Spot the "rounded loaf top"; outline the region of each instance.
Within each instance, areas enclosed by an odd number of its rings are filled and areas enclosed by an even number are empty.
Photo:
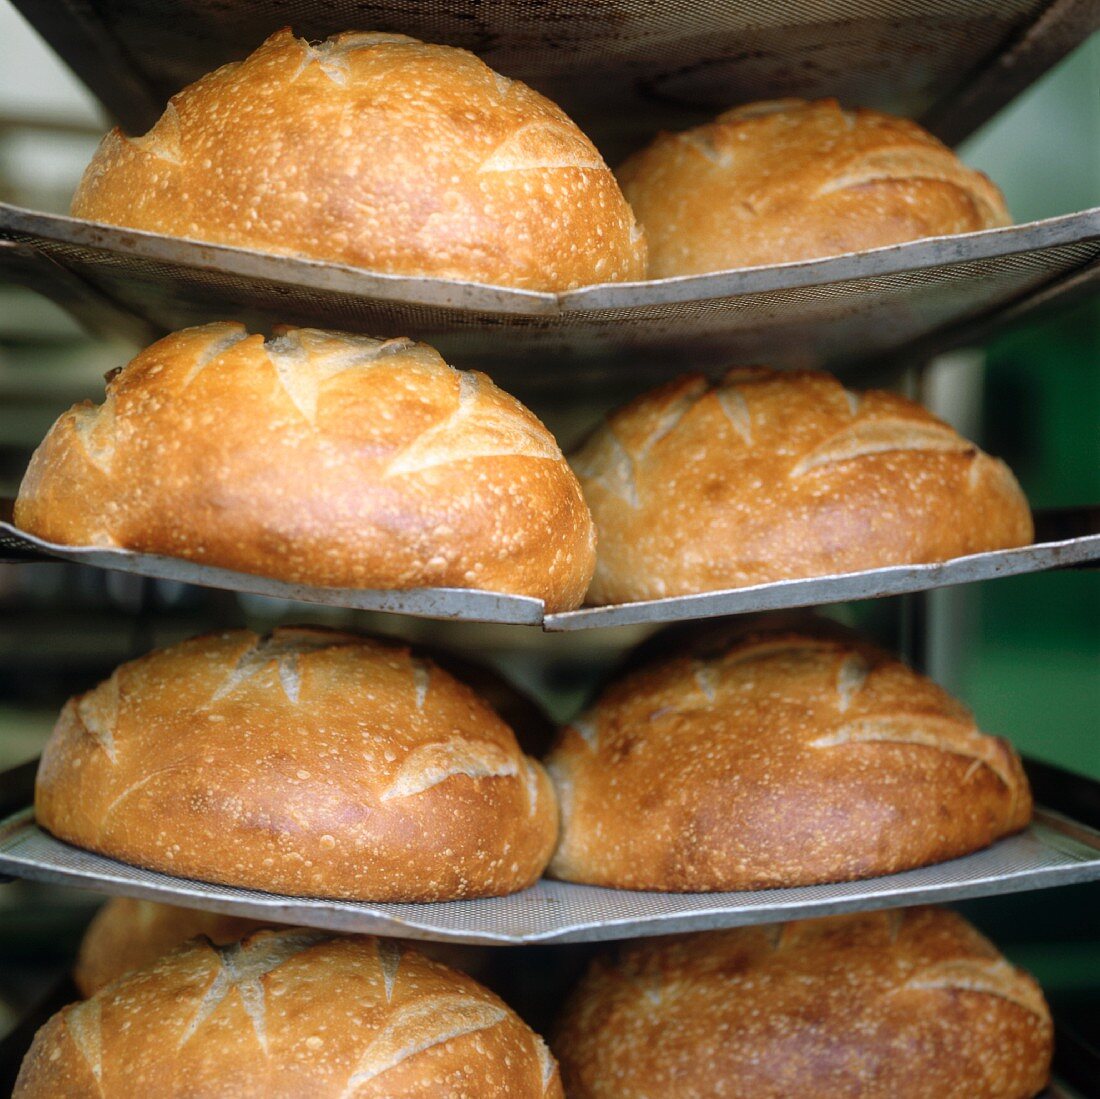
[[[530,411],[480,373],[454,370],[431,347],[404,339],[384,340],[314,329],[284,328],[268,340],[236,323],[218,322],[177,332],[151,345],[111,379],[103,404],[80,403],[61,416],[34,455],[19,491],[14,521],[29,532],[66,545],[99,545],[167,555],[295,583],[329,587],[392,589],[452,586],[539,597],[554,611],[580,604],[595,566],[595,534],[580,488],[551,434]]]
[[[979,732],[970,713],[938,686],[880,649],[845,636],[765,629],[717,645],[712,651],[657,659],[615,680],[586,712],[566,727],[545,762],[559,797],[562,832],[548,872],[565,880],[617,888],[682,892],[783,888],[884,875],[964,855],[1028,825],[1032,797],[1018,757],[1006,741]]]
[[[593,145],[558,107],[520,82],[504,78],[465,50],[425,43],[397,34],[347,32],[313,45],[283,28],[240,63],[223,66],[176,94],[152,130],[134,139],[115,129],[103,140],[73,199],[74,216],[199,240],[343,263],[391,274],[465,280],[556,292],[586,284],[644,278],[645,239],[614,177]]]
[[[64,1008],[39,1031],[21,1069],[14,1093],[18,1099],[127,1099],[134,1096],[198,1099],[296,1099],[304,1095],[323,1099],[560,1099],[562,1092],[556,1064],[543,1043],[503,1002],[475,981],[390,940],[336,936],[310,929],[261,930],[239,943],[216,946],[200,937],[106,987],[86,1001]]]
[[[886,391],[851,392],[827,373],[787,372],[757,367],[733,369],[716,385],[693,373],[651,390],[610,415],[571,459],[596,523],[599,541],[597,568],[587,599],[598,604],[675,596],[782,580],[933,561],[1030,543],[1034,533],[1027,501],[1010,471],[915,402]]]
[[[913,122],[870,110],[843,110],[835,100],[786,99],[746,105],[721,114],[713,122],[679,133],[664,133],[624,163],[617,175],[648,237],[650,277],[658,278],[797,261],[870,249],[931,236],[960,233],[1007,225],[1010,219],[1000,191],[986,176],[963,165],[950,149]]]
[[[556,836],[557,814],[553,791],[540,765],[522,754],[510,729],[482,699],[439,667],[397,645],[328,630],[284,627],[263,638],[245,629],[198,637],[126,663],[96,689],[67,703],[43,752],[36,785],[35,810],[40,825],[68,842],[135,865],[187,877],[279,893],[381,901],[431,901],[506,894],[533,884],[547,862]]]
[[[554,1043],[570,1099],[683,1099],[720,1094],[768,1099],[857,1099],[1030,1099],[1048,1083],[1052,1051],[1052,1020],[1037,983],[1001,957],[995,948],[954,912],[920,907],[630,942],[596,960],[570,1000]]]

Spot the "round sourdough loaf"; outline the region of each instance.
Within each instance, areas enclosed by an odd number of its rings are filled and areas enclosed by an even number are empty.
[[[1052,1023],[1036,981],[1013,967],[965,921],[949,911],[927,908],[863,914],[631,942],[594,962],[566,1008],[554,1045],[570,1099],[692,1099],[719,1095],[735,1099],[1028,1099],[1048,1083],[1052,1051]]]
[[[166,555],[309,585],[390,589],[445,585],[535,596],[555,610],[579,605],[595,567],[595,535],[581,491],[551,434],[531,412],[480,373],[453,370],[432,348],[403,339],[381,340],[310,329],[285,329],[267,341],[234,323],[215,323],[178,332],[153,344],[109,380],[104,404],[81,403],[61,416],[33,457],[15,504],[15,523],[31,533],[64,544],[110,546]]]
[[[598,528],[598,562],[587,600],[598,604],[655,598],[894,565],[932,562],[981,551],[1030,543],[1034,529],[1027,503],[1011,472],[914,402],[886,391],[850,392],[829,374],[741,368],[730,371],[719,385],[690,374],[646,393],[611,415],[571,460]]]
[[[870,645],[824,634],[764,631],[748,635],[708,656],[682,655],[654,662],[615,681],[588,712],[565,728],[545,763],[557,792],[561,817],[560,840],[548,872],[564,880],[618,888],[680,892],[790,887],[889,874],[967,854],[1028,825],[1031,795],[1018,758],[1007,742],[979,733],[969,712],[932,682]]]
[[[242,62],[221,67],[175,95],[152,130],[132,139],[116,128],[103,139],[74,196],[71,212],[78,217],[199,240],[343,263],[392,274],[458,279],[548,291],[645,277],[645,239],[614,177],[591,142],[558,107],[523,84],[502,77],[465,50],[426,44],[398,34],[348,32],[313,45],[283,28]]]
[[[78,991],[86,998],[129,972],[147,967],[170,950],[201,935],[217,946],[228,945],[259,929],[280,927],[279,921],[237,917],[126,897],[110,898],[96,913],[82,938],[73,976]],[[493,948],[425,941],[416,944],[416,949],[424,955],[478,979],[492,970]]]
[[[81,995],[87,998],[126,973],[143,968],[183,942],[201,935],[217,946],[228,945],[263,927],[270,927],[273,922],[233,916],[126,897],[112,897],[96,912],[82,939],[73,973],[73,980]]]
[[[541,766],[522,754],[510,729],[481,698],[431,662],[411,655],[405,648],[326,630],[283,627],[264,639],[245,629],[196,638],[123,665],[98,688],[67,703],[41,758],[36,788],[35,811],[40,825],[67,842],[143,867],[188,877],[280,893],[381,901],[426,901],[499,895],[523,889],[538,878],[555,843],[557,815],[553,792]]]
[[[748,105],[725,112],[713,122],[678,134],[665,133],[622,165],[618,177],[648,238],[650,278],[659,278],[810,259],[886,246],[920,238],[980,230],[1010,224],[1002,194],[987,177],[964,166],[951,150],[913,122],[868,110],[842,110],[836,101],[787,99]]]
[[[389,940],[333,936],[323,932],[291,929],[258,932],[238,944],[215,946],[200,938],[55,1015],[39,1032],[23,1064],[14,1093],[18,1099],[124,1099],[153,1096],[169,1099],[301,1099],[561,1099],[558,1068],[542,1041],[502,1001],[472,980]]]

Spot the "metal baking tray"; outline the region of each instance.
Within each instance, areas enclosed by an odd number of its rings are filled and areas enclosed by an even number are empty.
[[[932,903],[1100,880],[1100,832],[1051,809],[1037,809],[1032,827],[981,852],[933,866],[860,882],[723,894],[668,894],[622,891],[544,880],[524,892],[501,898],[428,904],[374,904],[290,897],[204,883],[140,869],[65,844],[38,828],[28,807],[0,823],[0,875],[84,888],[273,921],[344,931],[487,945],[547,944],[605,940],[779,921],[853,911]],[[25,767],[0,776],[0,786],[28,786],[33,774]]]
[[[0,205],[0,275],[46,292],[96,332],[153,338],[169,330],[230,316],[262,331],[282,322],[390,336],[407,335],[433,343],[455,365],[480,367],[517,392],[626,381],[638,386],[691,369],[758,363],[844,370],[887,356],[923,357],[979,337],[1010,310],[1015,319],[1033,302],[1047,304],[1100,281],[1100,208],[1017,226],[925,240],[829,258],[679,278],[593,286],[555,295],[458,281],[385,275],[342,265],[179,239]]]
[[[788,580],[706,593],[546,614],[541,599],[474,590],[443,588],[401,591],[310,587],[172,558],[118,549],[63,546],[20,531],[9,522],[0,520],[0,560],[16,563],[56,559],[220,589],[254,593],[295,601],[364,610],[385,611],[423,617],[542,626],[549,633],[645,623],[652,624],[875,598],[1100,561],[1100,508],[1037,513],[1037,537],[1051,539],[1015,549],[980,553],[933,564],[896,566],[799,580]],[[10,514],[10,504],[0,501],[0,515]]]
[[[606,0],[582,5],[573,0],[344,0],[287,4],[282,0],[229,4],[220,0],[17,0],[15,5],[130,132],[141,133],[154,122],[171,94],[216,66],[243,57],[273,31],[289,23],[298,34],[313,41],[347,29],[394,31],[471,49],[497,70],[524,80],[560,103],[588,132],[613,162],[661,128],[683,128],[739,102],[782,96],[829,96],[918,118],[951,144],[969,134],[1100,25],[1100,11],[1093,0],[788,0],[699,0],[687,6],[674,0]]]

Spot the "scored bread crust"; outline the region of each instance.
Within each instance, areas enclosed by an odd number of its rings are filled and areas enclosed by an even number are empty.
[[[980,230],[1011,223],[1001,192],[986,176],[963,165],[952,151],[916,123],[870,110],[843,110],[834,99],[813,101],[786,99],[751,104],[722,113],[711,123],[679,133],[664,133],[622,165],[617,176],[647,235],[651,279],[797,261],[887,246],[920,238]]]
[[[979,733],[969,712],[934,683],[872,645],[823,634],[763,631],[750,634],[708,656],[682,655],[656,661],[615,681],[586,713],[565,727],[545,763],[558,795],[561,837],[547,873],[562,880],[617,888],[682,892],[791,887],[884,875],[961,856],[1026,827],[1031,815],[1031,794],[1018,757],[1008,742]]]
[[[102,405],[83,402],[61,416],[32,457],[15,505],[15,523],[35,535],[64,544],[121,547],[317,586],[391,589],[440,585],[540,597],[550,610],[572,608],[581,602],[595,563],[595,531],[579,486],[552,436],[532,413],[481,373],[453,370],[432,348],[403,339],[381,340],[317,330],[288,328],[267,340],[232,322],[180,330],[150,346],[109,381]]]
[[[280,628],[264,639],[245,629],[195,638],[122,665],[104,684],[67,702],[41,757],[34,804],[39,824],[62,840],[135,865],[187,877],[279,893],[379,901],[426,901],[501,895],[523,889],[538,879],[556,840],[557,814],[553,791],[541,766],[522,754],[511,731],[482,699],[430,661],[416,657],[403,647],[315,628]]]
[[[967,554],[1028,544],[1035,535],[1027,502],[1011,472],[915,402],[886,391],[850,392],[828,374],[738,367],[716,385],[693,373],[651,390],[612,414],[571,458],[598,530],[598,561],[587,601],[600,604],[649,599],[896,565],[939,561]]]
[[[262,928],[280,928],[280,920],[239,917],[126,897],[117,896],[109,899],[97,911],[84,933],[73,972],[74,983],[82,996],[87,999],[107,985],[130,972],[146,967],[171,950],[201,935],[218,947],[233,943]],[[422,941],[415,944],[419,953],[478,979],[479,973],[490,969],[491,948],[442,942]]]
[[[203,938],[193,941],[56,1014],[38,1033],[22,1065],[14,1094],[18,1099],[120,1099],[127,1096],[257,1099],[394,1099],[562,1099],[559,1071],[544,1043],[499,999],[475,981],[390,940],[341,936],[305,929],[259,931],[238,944],[215,946]]]
[[[567,1004],[554,1043],[570,1099],[686,1099],[720,1094],[734,1099],[1029,1099],[1047,1084],[1052,1060],[1052,1022],[1040,988],[1029,975],[1013,967],[962,918],[944,909],[917,908],[718,931],[632,942],[595,961]]]
[[[187,940],[202,935],[218,946],[236,942],[246,935],[273,922],[165,904],[127,897],[111,897],[98,909],[83,936],[73,972],[73,980],[81,995],[87,998],[120,976],[147,965]]]
[[[223,66],[173,96],[159,121],[143,136],[130,138],[116,128],[104,138],[73,197],[73,216],[176,236],[344,263],[390,274],[458,279],[536,290],[560,291],[587,284],[645,278],[645,241],[613,175],[594,146],[560,108],[522,83],[504,78],[465,50],[428,44],[398,34],[347,32],[313,45],[283,28],[242,62]]]

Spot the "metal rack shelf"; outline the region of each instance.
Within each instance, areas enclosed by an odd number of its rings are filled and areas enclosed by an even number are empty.
[[[878,4],[847,0],[705,0],[686,6],[674,2],[577,4],[574,0],[553,0],[486,3],[482,0],[378,0],[366,7],[350,0],[289,6],[276,0],[232,4],[211,0],[15,0],[16,6],[127,129],[138,134],[152,125],[170,95],[216,66],[240,58],[289,21],[299,35],[314,41],[347,29],[392,31],[471,49],[503,74],[524,80],[562,105],[590,134],[612,162],[662,128],[684,127],[737,103],[780,96],[829,96],[918,118],[950,144],[959,141],[1050,68],[1100,24],[1100,11],[1091,0],[898,0]]]
[[[500,898],[427,904],[374,904],[282,896],[179,878],[135,867],[64,844],[36,826],[32,809],[24,809],[0,823],[0,874],[286,923],[344,931],[487,945],[526,945],[594,941],[771,922],[854,911],[947,901],[1100,880],[1100,832],[1051,808],[1038,809],[1031,828],[972,855],[925,868],[859,882],[721,894],[668,894],[622,891],[544,880],[522,893]],[[32,776],[27,767],[0,776],[9,803],[14,788],[26,788]]]
[[[540,599],[484,591],[450,588],[395,590],[316,588],[205,565],[181,559],[99,547],[73,547],[47,542],[0,520],[0,560],[17,563],[61,560],[218,589],[252,593],[293,601],[362,610],[373,610],[430,618],[542,626],[548,633],[639,624],[654,624],[878,598],[1100,561],[1100,508],[1090,508],[1037,514],[1037,537],[1049,539],[1025,547],[974,554],[939,563],[896,566],[814,578],[780,581],[727,590],[547,614]],[[10,505],[0,500],[0,514],[10,513]]]
[[[919,241],[837,257],[707,275],[588,287],[556,295],[455,281],[386,275],[324,262],[207,244],[0,205],[0,272],[51,296],[91,330],[148,341],[170,330],[232,316],[257,329],[290,323],[390,336],[407,334],[434,344],[456,365],[483,368],[505,387],[560,389],[574,384],[630,380],[633,385],[669,378],[689,365],[695,369],[767,362],[781,366],[818,366],[841,371],[887,356],[921,358],[974,339],[1000,322],[1100,282],[1100,208],[1017,226]]]

